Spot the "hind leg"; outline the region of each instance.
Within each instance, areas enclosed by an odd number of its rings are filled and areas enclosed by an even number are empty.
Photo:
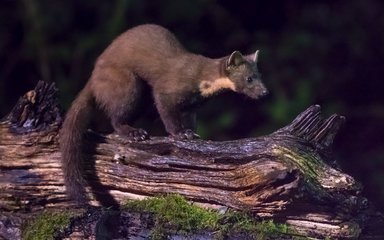
[[[127,71],[120,71],[113,68],[107,68],[95,69],[91,79],[96,102],[106,113],[111,120],[111,124],[116,133],[123,137],[127,138],[130,140],[141,141],[149,138],[147,132],[141,129],[136,129],[128,124],[133,120],[139,109],[137,109],[140,100],[142,96],[143,88],[143,82],[132,73]]]

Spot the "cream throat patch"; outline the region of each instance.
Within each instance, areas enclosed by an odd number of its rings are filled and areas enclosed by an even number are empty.
[[[201,94],[203,97],[207,97],[216,93],[221,90],[228,89],[233,90],[231,91],[236,91],[235,85],[229,78],[225,77],[221,78],[220,78],[213,80],[215,81],[202,81],[199,85],[199,90]]]

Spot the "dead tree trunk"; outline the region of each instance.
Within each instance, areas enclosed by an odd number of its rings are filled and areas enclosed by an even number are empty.
[[[367,201],[359,195],[361,187],[352,177],[342,172],[331,164],[331,145],[338,130],[345,118],[336,114],[324,120],[320,115],[320,106],[311,106],[297,117],[291,124],[267,136],[262,137],[221,142],[201,140],[177,140],[166,137],[154,137],[144,142],[127,142],[114,135],[100,135],[90,131],[87,136],[86,163],[87,180],[89,185],[88,192],[93,204],[123,203],[126,199],[165,193],[178,193],[196,202],[225,206],[240,210],[249,210],[261,217],[267,217],[292,225],[298,232],[317,237],[325,236],[347,238],[354,238],[362,235],[367,226],[382,223],[379,217],[373,218],[370,214]],[[0,124],[0,209],[4,212],[27,211],[34,212],[46,207],[64,208],[70,206],[65,194],[60,164],[60,154],[58,150],[58,133],[62,119],[56,97],[56,90],[54,86],[39,82],[36,88],[23,96],[12,111]],[[369,224],[362,220],[371,219]]]

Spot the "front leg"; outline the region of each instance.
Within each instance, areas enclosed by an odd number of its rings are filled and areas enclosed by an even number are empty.
[[[194,131],[194,114],[189,112],[181,112],[178,106],[179,106],[177,99],[173,96],[168,95],[164,94],[156,94],[154,96],[157,109],[167,132],[174,137],[180,139],[194,139],[199,137]]]
[[[111,117],[111,122],[113,127],[116,133],[120,136],[129,140],[138,141],[143,141],[149,139],[149,135],[148,134],[145,130],[141,129],[137,129],[127,124],[122,118],[115,115]]]

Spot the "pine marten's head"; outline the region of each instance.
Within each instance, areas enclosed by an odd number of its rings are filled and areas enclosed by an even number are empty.
[[[258,70],[257,66],[257,62],[258,56],[259,51],[257,50],[254,55],[244,57],[239,51],[233,52],[227,59],[225,67],[225,73],[230,81],[234,83],[234,87],[232,90],[236,92],[242,93],[252,98],[256,99],[262,96],[267,94],[268,92],[261,80],[261,75]]]
[[[208,81],[201,81],[199,87],[200,92],[204,97],[208,97],[219,92],[223,90],[231,90],[240,93],[244,94],[252,98],[256,99],[264,95],[268,92],[261,80],[259,72],[257,66],[258,51],[254,54],[244,57],[239,51],[235,51],[228,57],[221,59],[222,67],[222,76],[216,79]]]

